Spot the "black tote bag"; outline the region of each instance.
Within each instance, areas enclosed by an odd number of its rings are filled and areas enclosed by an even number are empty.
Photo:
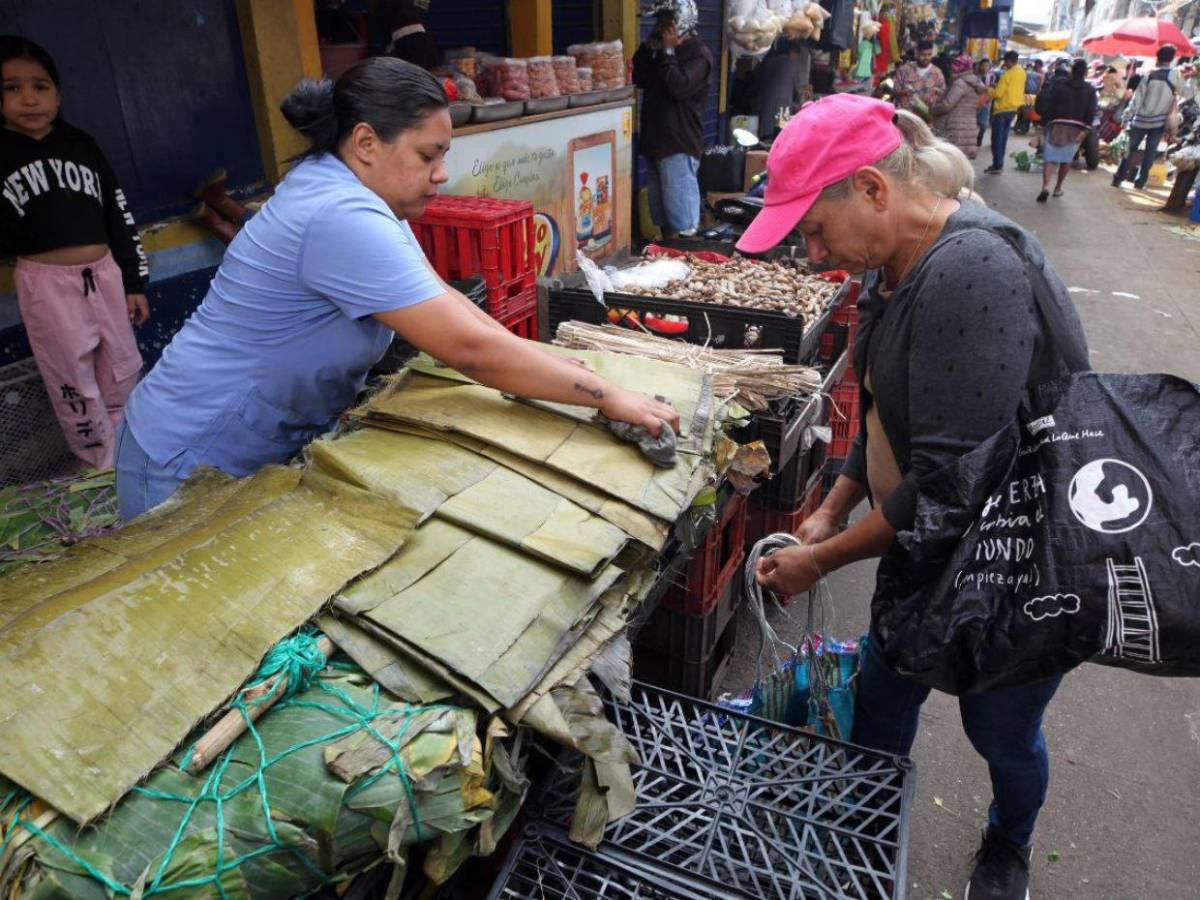
[[[1044,275],[1007,233],[994,231],[1012,244],[1025,261],[1048,337],[1061,351],[1072,374],[1029,388],[1014,420],[971,452],[922,481],[913,529],[901,533],[881,563],[871,613],[885,658],[898,672],[955,695],[1022,684],[1067,671],[1087,659],[1157,675],[1200,675],[1200,387],[1170,375],[1096,374],[1065,339],[1065,322]]]

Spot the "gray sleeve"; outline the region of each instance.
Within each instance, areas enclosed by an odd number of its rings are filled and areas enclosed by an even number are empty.
[[[1004,426],[1015,415],[1025,390],[1040,327],[1033,295],[1022,260],[1003,238],[983,231],[967,231],[941,248],[924,269],[914,308],[909,352],[908,423],[910,438],[910,468],[901,486],[883,504],[884,516],[897,531],[911,527],[920,481],[962,456]]]

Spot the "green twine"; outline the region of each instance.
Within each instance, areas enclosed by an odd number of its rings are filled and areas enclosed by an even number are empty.
[[[328,661],[317,645],[321,634],[306,628],[271,648],[248,688],[284,671],[289,681],[275,707],[293,706],[316,709],[350,721],[344,727],[288,748],[269,758],[249,710],[275,694],[276,685],[266,695],[247,702],[242,699],[244,691],[230,704],[245,718],[247,732],[257,748],[258,762],[255,772],[224,791],[220,786],[233,760],[234,747],[230,747],[218,760],[197,794],[190,796],[139,786],[133,791],[158,800],[181,803],[187,807],[153,876],[141,896],[148,897],[181,889],[213,885],[223,900],[229,900],[221,880],[224,874],[263,854],[286,851],[325,886],[335,882],[312,863],[301,849],[284,843],[276,831],[271,811],[265,774],[268,769],[291,754],[365,730],[391,751],[391,757],[375,774],[355,785],[346,795],[351,798],[394,771],[403,788],[418,843],[425,840],[412,784],[401,757],[403,742],[415,714],[426,710],[451,708],[441,705],[380,710],[381,691],[378,683],[373,683],[370,707],[355,702],[337,686],[317,682],[318,688],[340,701],[340,705],[295,699],[297,694],[309,687]],[[207,801],[215,805],[217,844],[216,870],[211,875],[165,882],[165,874],[199,806]],[[226,860],[224,804],[252,786],[258,791],[270,844]],[[115,880],[35,824],[21,819],[21,814],[34,798],[22,790],[13,790],[0,801],[0,814],[16,799],[21,798],[7,826],[0,847],[1,857],[19,826],[38,837],[116,895],[130,896],[133,888]],[[377,718],[403,716],[396,739],[388,739],[374,724]],[[186,770],[195,746],[185,753],[180,769]],[[357,668],[335,663],[334,669]]]

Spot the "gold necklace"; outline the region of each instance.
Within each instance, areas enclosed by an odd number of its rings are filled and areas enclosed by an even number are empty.
[[[927,221],[922,235],[909,258],[904,268],[901,272],[897,279],[895,287],[898,288],[914,262],[929,232],[933,220],[939,208],[942,197],[939,196],[932,211]]]

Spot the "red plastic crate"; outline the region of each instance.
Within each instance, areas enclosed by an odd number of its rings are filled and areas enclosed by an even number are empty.
[[[661,601],[662,606],[675,612],[698,617],[709,614],[721,601],[722,591],[740,568],[745,550],[747,498],[734,492],[719,513],[718,520],[709,530],[678,579],[665,592]]]
[[[477,275],[483,278],[488,288],[487,313],[501,321],[528,312],[528,297],[535,288],[536,270],[533,206],[531,202],[481,197],[439,195],[427,206],[423,215],[409,224],[435,271],[445,280],[458,280]]]
[[[830,424],[832,431],[832,440],[826,456],[836,458],[845,458],[849,456],[852,443],[858,433],[860,424],[859,409],[859,387],[857,383],[844,380],[833,388],[831,394],[833,405],[830,416]]]
[[[531,306],[527,307],[525,312],[497,319],[501,325],[514,334],[520,337],[535,341],[539,339],[538,316],[536,306],[536,289],[532,289],[533,302]]]
[[[802,501],[791,510],[776,509],[753,494],[749,500],[747,514],[746,545],[750,546],[768,535],[779,533],[794,533],[801,523],[818,509],[824,497],[823,486],[824,467],[811,476],[805,488]]]

